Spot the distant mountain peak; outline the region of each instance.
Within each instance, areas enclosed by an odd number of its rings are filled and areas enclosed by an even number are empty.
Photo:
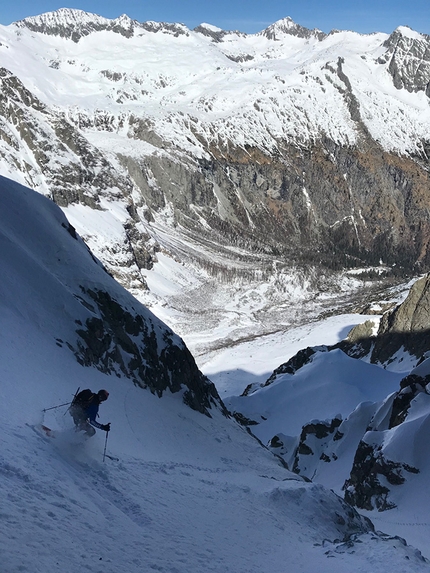
[[[315,37],[321,40],[327,37],[325,33],[317,29],[311,30],[295,23],[291,17],[286,17],[279,20],[272,24],[260,33],[258,34],[273,40],[279,40],[283,36],[287,35],[305,38]]]
[[[115,19],[108,19],[101,16],[76,9],[62,8],[61,9],[36,16],[26,18],[15,23],[18,27],[25,27],[29,29],[33,32],[62,37],[77,42],[82,38],[94,32],[109,31],[120,34],[126,37],[132,37],[136,30],[155,32],[161,31],[169,34],[180,35],[187,35],[189,31],[184,24],[173,24],[153,22],[149,22],[141,23],[124,14]]]
[[[425,40],[429,38],[429,36],[427,36],[410,28],[409,26],[399,26],[395,31],[394,33],[400,34],[405,37],[409,38],[413,40]]]
[[[25,27],[34,32],[42,33],[48,35],[58,36],[78,42],[81,38],[86,36],[93,32],[103,30],[115,26],[115,20],[110,20],[100,16],[77,9],[62,8],[52,12],[47,12],[37,16],[26,18],[17,22],[16,25],[20,27]],[[123,19],[120,24],[124,24]]]
[[[385,42],[385,46],[391,47],[397,45],[400,41],[409,45],[425,43],[426,44],[430,44],[430,36],[416,31],[407,26],[400,26],[393,31]]]
[[[35,16],[28,17],[17,22],[17,24],[26,26],[31,28],[37,26],[52,26],[59,25],[63,26],[76,25],[82,25],[90,23],[106,23],[110,20],[92,13],[77,9],[61,8],[60,9]]]
[[[227,31],[212,25],[206,23],[202,23],[193,30],[195,32],[200,34],[212,38],[216,42],[221,42],[225,36],[229,36],[234,35],[244,37],[248,35],[238,31]]]
[[[385,54],[378,59],[379,63],[388,63],[388,69],[393,78],[394,84],[398,89],[406,88],[409,92],[420,91],[424,91],[429,98],[430,96],[430,36],[417,32],[406,26],[400,26],[394,31],[384,43],[384,46],[387,50]]]
[[[201,23],[198,27],[198,28],[202,28],[207,30],[211,32],[221,32],[224,31],[220,28],[216,26],[212,25],[208,23]]]

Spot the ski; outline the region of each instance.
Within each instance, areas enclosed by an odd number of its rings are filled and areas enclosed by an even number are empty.
[[[55,438],[55,434],[53,430],[45,425],[43,424],[33,424],[35,425],[30,424],[26,424],[26,425],[34,430],[37,434],[51,438]]]
[[[119,458],[112,456],[108,454],[104,454],[106,458],[107,458],[114,461],[119,461]]]
[[[41,430],[44,431],[47,436],[54,438],[55,436],[52,430],[48,427],[43,424],[41,424]]]

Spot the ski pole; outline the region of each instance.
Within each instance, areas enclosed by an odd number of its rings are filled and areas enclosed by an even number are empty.
[[[51,408],[46,408],[42,410],[44,412],[61,407],[66,405],[70,405],[72,403],[70,402],[62,404],[61,404],[57,406],[49,407]]]
[[[106,436],[104,449],[103,458],[103,462],[105,462],[106,452],[108,437],[109,432],[107,430],[106,432]]]
[[[69,404],[72,405],[73,405],[75,401],[77,395],[79,392],[80,388],[79,386],[75,393],[71,403]],[[70,405],[69,407],[64,413],[64,415],[68,412],[70,411]]]

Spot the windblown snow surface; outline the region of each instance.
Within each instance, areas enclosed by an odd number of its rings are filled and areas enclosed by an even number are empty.
[[[75,319],[79,316],[78,284],[105,287],[118,300],[129,305],[132,297],[110,278],[91,256],[82,241],[71,238],[65,217],[53,203],[36,193],[0,177],[0,322],[1,437],[0,464],[1,519],[0,556],[2,573],[61,571],[65,573],[88,571],[96,573],[158,571],[181,573],[216,572],[339,572],[426,571],[430,568],[418,551],[398,538],[374,533],[366,521],[353,513],[334,493],[317,484],[309,483],[286,470],[279,460],[234,422],[213,409],[211,419],[186,407],[179,394],[157,397],[128,380],[80,366],[64,341],[74,340]],[[107,444],[102,431],[86,442],[73,431],[66,405],[43,413],[43,409],[69,402],[78,387],[107,388],[111,398],[101,406],[100,421],[113,424]],[[43,437],[31,426],[42,421],[56,430],[55,438]],[[105,445],[110,456],[120,458],[102,460]]]

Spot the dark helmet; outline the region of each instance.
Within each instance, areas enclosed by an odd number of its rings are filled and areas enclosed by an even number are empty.
[[[109,392],[107,390],[103,389],[102,389],[98,391],[97,396],[98,396],[100,401],[104,401],[107,400],[108,396],[109,396]]]

